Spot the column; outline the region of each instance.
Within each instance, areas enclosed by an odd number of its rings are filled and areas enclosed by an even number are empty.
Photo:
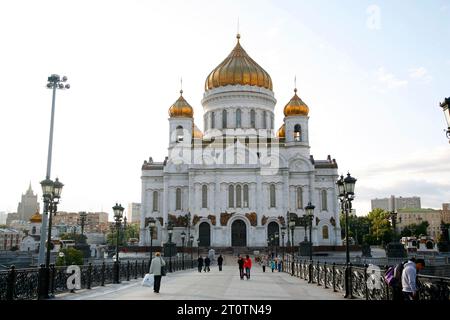
[[[256,192],[254,195],[254,197],[256,201],[256,211],[258,219],[257,220],[257,225],[258,227],[262,225],[261,221],[262,221],[263,212],[262,199],[263,199],[262,194],[262,192],[261,177],[259,173],[256,177]]]

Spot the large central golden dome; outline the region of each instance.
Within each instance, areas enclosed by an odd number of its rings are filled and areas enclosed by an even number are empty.
[[[248,85],[262,87],[271,90],[273,89],[270,75],[249,56],[241,46],[239,42],[240,36],[238,33],[237,38],[237,44],[227,58],[212,71],[208,76],[205,82],[205,92],[214,88],[229,85]]]

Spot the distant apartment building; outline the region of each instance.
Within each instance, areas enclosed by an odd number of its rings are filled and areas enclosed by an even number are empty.
[[[399,197],[391,196],[390,198],[374,199],[371,200],[371,206],[373,210],[377,208],[388,211],[403,209],[421,209],[421,202],[420,197]],[[394,208],[392,208],[393,206],[394,204]]]
[[[21,235],[20,231],[10,228],[0,228],[0,250],[9,250],[13,247],[15,247],[19,249],[21,242]]]
[[[88,212],[84,224],[84,233],[100,233],[108,231],[108,213],[102,212]],[[58,212],[53,218],[53,225],[65,226],[69,227],[69,231],[71,227],[77,227],[77,232],[81,229],[81,225],[80,212]]]
[[[0,212],[0,225],[5,225],[6,223],[7,217],[7,213],[5,212]]]
[[[140,223],[141,205],[140,203],[130,203],[129,205],[128,203],[127,219],[128,223]]]
[[[397,226],[398,232],[404,228],[409,225],[414,224],[419,224],[425,221],[429,223],[427,230],[428,234],[435,239],[440,235],[441,231],[441,222],[450,223],[450,212],[448,203],[444,203],[441,210],[429,209],[402,209],[398,210],[397,222]]]

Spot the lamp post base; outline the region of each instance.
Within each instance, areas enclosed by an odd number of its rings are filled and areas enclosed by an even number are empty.
[[[402,244],[398,242],[392,242],[388,244],[386,248],[386,253],[387,257],[392,258],[403,258],[407,256],[406,251],[403,245],[404,244]]]
[[[312,246],[310,242],[308,241],[304,241],[300,243],[300,256],[305,256],[310,257],[311,255]]]

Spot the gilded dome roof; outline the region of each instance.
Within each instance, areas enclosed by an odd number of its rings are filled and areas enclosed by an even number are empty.
[[[285,138],[285,124],[283,124],[278,130],[276,136],[279,138]]]
[[[295,87],[294,91],[295,93],[294,95],[284,109],[284,114],[286,117],[289,116],[307,116],[309,112],[309,109],[307,105],[299,98],[297,94],[297,90]]]
[[[237,44],[227,58],[212,71],[208,76],[205,82],[205,91],[207,91],[218,87],[230,85],[248,85],[262,87],[271,90],[273,89],[270,75],[250,57],[242,47],[239,42],[240,36],[238,33],[237,38]]]
[[[30,222],[33,223],[41,223],[42,221],[42,215],[37,212],[30,218]]]
[[[172,117],[187,117],[192,118],[193,116],[193,109],[189,104],[183,97],[182,95],[184,90],[180,90],[180,96],[176,102],[169,108],[169,116]]]
[[[203,134],[199,128],[193,123],[192,133],[192,137],[195,139],[201,139],[203,138]]]

